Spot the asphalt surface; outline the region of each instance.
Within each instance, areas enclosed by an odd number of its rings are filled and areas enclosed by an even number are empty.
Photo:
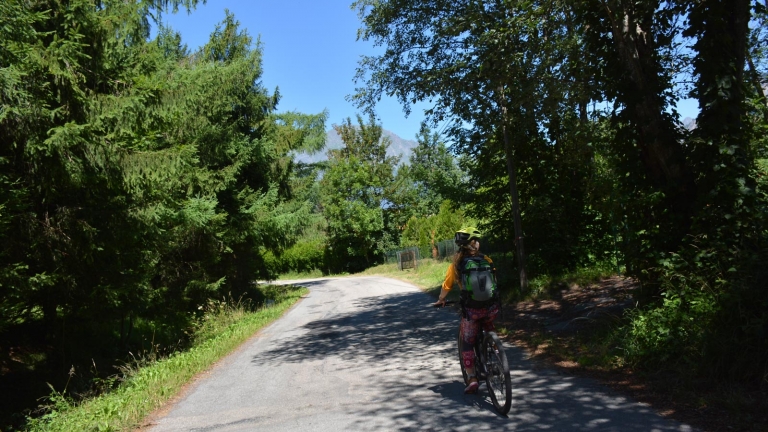
[[[477,395],[464,395],[456,345],[458,315],[450,309],[429,309],[430,297],[405,282],[379,277],[344,278],[303,281],[311,292],[282,318],[266,328],[193,384],[163,416],[154,420],[150,431],[350,431],[441,430],[470,431],[694,431],[692,427],[663,418],[649,408],[618,395],[592,381],[537,368],[515,347],[506,347],[512,375],[513,405],[507,418],[497,414],[483,385]]]

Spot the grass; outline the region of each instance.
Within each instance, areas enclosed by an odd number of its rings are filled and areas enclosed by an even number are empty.
[[[197,374],[207,369],[218,360],[231,352],[260,329],[278,318],[302,296],[309,291],[305,288],[274,288],[279,291],[279,296],[274,305],[253,311],[240,302],[210,302],[205,309],[205,314],[194,330],[194,346],[187,351],[174,353],[167,357],[157,360],[138,360],[123,367],[122,381],[116,389],[103,395],[75,404],[61,393],[53,392],[49,398],[48,413],[39,418],[29,420],[28,431],[110,431],[129,430],[139,425],[142,420],[170,399]]]
[[[417,268],[401,270],[398,267],[397,263],[379,265],[363,271],[360,275],[373,275],[389,277],[406,281],[411,283],[421,288],[425,291],[436,296],[439,291],[449,265],[449,261],[439,261],[429,258],[420,260],[419,259]]]
[[[565,274],[557,275],[541,275],[529,280],[529,293],[524,300],[544,300],[552,298],[552,294],[558,292],[564,288],[575,285],[580,286],[587,286],[616,275],[616,270],[607,263],[602,265],[595,265],[590,267],[578,268]]]

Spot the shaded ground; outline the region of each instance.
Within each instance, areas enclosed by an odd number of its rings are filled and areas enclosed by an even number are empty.
[[[610,347],[602,347],[594,341],[620,321],[623,311],[633,305],[631,291],[635,286],[632,280],[614,276],[593,286],[584,287],[564,285],[550,291],[551,300],[528,301],[506,306],[502,318],[497,321],[497,327],[508,329],[507,339],[527,350],[535,360],[556,368],[563,373],[596,378],[606,385],[652,407],[664,416],[690,424],[705,431],[768,431],[768,404],[765,393],[759,390],[701,380],[694,382],[671,372],[648,374],[634,373],[627,368],[615,367],[610,369],[599,366],[610,362]]]

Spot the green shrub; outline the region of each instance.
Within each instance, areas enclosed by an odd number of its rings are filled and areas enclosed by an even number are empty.
[[[619,337],[627,362],[641,369],[651,370],[670,368],[689,376],[706,376],[751,382],[763,385],[768,368],[768,300],[765,295],[765,279],[768,275],[765,264],[768,254],[765,247],[747,255],[742,250],[716,253],[714,249],[701,248],[688,255],[687,260],[677,254],[663,261],[661,268],[651,269],[659,275],[661,296],[658,301],[629,312],[628,323],[620,330]],[[720,266],[724,263],[730,263],[725,272]]]
[[[270,274],[275,275],[287,273],[306,273],[318,269],[322,269],[325,267],[324,262],[325,240],[321,238],[313,239],[301,240],[291,247],[283,251],[279,255],[269,251],[264,254],[264,263]]]
[[[702,349],[706,342],[718,311],[716,295],[699,281],[699,287],[692,284],[684,289],[664,291],[662,303],[648,307],[631,310],[628,314],[629,323],[623,330],[623,335],[625,358],[628,363],[647,369],[667,367],[686,369],[697,369],[702,359]]]
[[[617,274],[615,264],[608,261],[600,261],[560,274],[541,274],[529,279],[529,291],[528,295],[530,298],[541,299],[550,298],[553,294],[572,284],[583,286],[599,282],[601,280],[613,276]]]

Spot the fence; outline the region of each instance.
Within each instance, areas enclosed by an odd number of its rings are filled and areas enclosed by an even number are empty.
[[[414,247],[405,250],[397,251],[397,259],[398,267],[401,271],[408,268],[412,268],[416,269],[418,266],[418,262],[420,258],[420,252],[418,248]]]
[[[413,251],[416,255],[417,259],[421,259],[423,257],[427,257],[431,256],[428,247],[424,248],[424,247],[413,246],[409,247],[394,249],[390,250],[385,253],[385,263],[395,263],[399,262],[400,253],[402,252]]]
[[[444,259],[453,256],[459,249],[455,243],[454,239],[448,239],[435,243],[436,255],[433,250],[433,258],[438,259]]]
[[[458,249],[453,239],[448,239],[436,243],[434,248],[429,245],[421,246],[415,246],[404,248],[394,249],[387,252],[385,256],[385,261],[388,263],[392,263],[399,262],[398,254],[405,251],[415,251],[418,255],[418,259],[427,258],[431,258],[441,260],[452,256]]]
[[[402,270],[405,268],[414,268],[417,264],[412,267],[402,267],[403,257],[403,253],[407,259],[412,257],[406,253],[414,252],[416,261],[423,258],[430,257],[434,259],[441,260],[447,259],[453,256],[459,249],[453,239],[447,239],[435,243],[434,248],[430,246],[416,246],[391,250],[386,253],[385,260],[388,263],[398,263],[398,268]],[[481,251],[484,253],[504,253],[510,251],[511,245],[506,245],[500,242],[495,242],[481,241]]]

